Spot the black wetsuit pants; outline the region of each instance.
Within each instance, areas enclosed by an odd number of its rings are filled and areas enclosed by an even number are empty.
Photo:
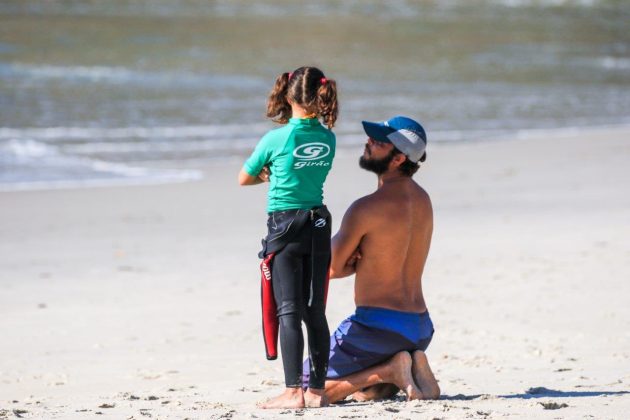
[[[302,363],[304,344],[301,324],[303,320],[307,329],[310,366],[309,388],[324,389],[329,357],[329,330],[325,313],[325,297],[331,250],[330,243],[331,235],[330,218],[324,219],[314,214],[274,257],[272,267],[272,282],[279,320],[280,340],[286,387],[302,387]],[[273,213],[269,220],[273,224]]]

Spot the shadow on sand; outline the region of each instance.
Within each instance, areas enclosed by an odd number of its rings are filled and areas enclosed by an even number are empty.
[[[443,395],[439,398],[442,400],[451,400],[455,401],[460,400],[472,400],[480,398],[488,398],[523,399],[546,398],[566,398],[585,397],[608,396],[630,394],[630,391],[563,391],[545,388],[546,387],[534,387],[536,388],[531,388],[520,394],[502,395],[497,395],[495,396],[487,394],[468,395],[460,394],[451,396],[447,395]]]

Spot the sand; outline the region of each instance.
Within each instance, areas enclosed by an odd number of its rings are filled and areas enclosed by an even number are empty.
[[[258,247],[265,228],[265,187],[238,187],[235,179],[242,160],[232,159],[206,166],[203,181],[169,185],[0,193],[0,418],[114,418],[354,418],[627,418],[630,408],[630,172],[630,129],[621,127],[515,138],[472,144],[430,145],[428,161],[415,177],[432,196],[435,212],[435,235],[424,278],[425,295],[437,332],[427,354],[444,394],[439,401],[403,402],[403,398],[373,403],[350,402],[323,409],[265,411],[255,408],[255,402],[275,395],[282,387],[282,363],[265,361],[260,325]],[[327,202],[334,216],[334,232],[350,202],[376,188],[375,177],[355,165],[360,150],[340,150],[326,187]],[[352,278],[332,281],[327,314],[331,328],[353,311]]]

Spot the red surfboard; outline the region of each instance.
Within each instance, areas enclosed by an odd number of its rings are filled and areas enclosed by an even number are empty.
[[[277,313],[277,308],[273,293],[271,277],[271,267],[273,258],[275,254],[269,254],[263,260],[260,265],[261,271],[261,292],[262,314],[262,326],[267,360],[276,360],[278,355],[277,347],[279,324]]]

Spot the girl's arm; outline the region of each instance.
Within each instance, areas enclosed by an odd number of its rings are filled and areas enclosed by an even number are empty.
[[[270,173],[268,167],[264,167],[261,171],[257,176],[253,176],[248,173],[242,168],[240,172],[238,178],[239,183],[241,186],[252,185],[256,185],[264,182],[268,182]]]

